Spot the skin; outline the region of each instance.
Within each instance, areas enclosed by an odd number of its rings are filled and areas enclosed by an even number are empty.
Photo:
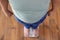
[[[8,10],[8,0],[0,0],[0,4],[3,12],[4,12],[5,16],[10,17],[13,13],[12,12]],[[51,2],[52,6],[51,4],[52,8],[48,10],[48,16],[50,16],[52,14],[49,12],[53,11],[53,0],[51,0]]]
[[[5,16],[10,17],[14,14],[12,12],[8,10],[8,0],[0,0],[0,5],[2,9],[3,13],[4,11]],[[48,16],[49,16],[52,14],[49,12],[53,11],[53,7],[54,9],[53,4],[53,0],[51,0],[51,4],[52,8],[48,10]],[[24,32],[26,37],[30,36],[29,35],[29,29],[26,29],[25,32]],[[34,34],[36,37],[36,31],[38,35],[38,29],[33,29]],[[26,33],[26,31],[27,31],[27,32]]]
[[[0,0],[0,5],[2,9],[3,13],[4,11],[5,16],[10,17],[13,13],[12,12],[8,10],[8,0]]]

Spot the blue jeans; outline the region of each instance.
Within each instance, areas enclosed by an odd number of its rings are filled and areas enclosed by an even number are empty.
[[[47,16],[47,12],[46,15],[45,15],[37,22],[31,24],[29,23],[24,22],[15,16],[15,19],[20,23],[22,23],[28,30],[31,26],[33,30],[34,29],[38,28],[38,25],[42,23],[46,17]]]

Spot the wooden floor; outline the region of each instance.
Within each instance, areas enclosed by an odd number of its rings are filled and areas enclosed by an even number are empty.
[[[60,40],[60,0],[53,0],[54,2],[54,10],[49,13],[53,14],[51,16],[47,16],[45,21],[40,25],[39,24],[40,27],[39,28],[40,32],[39,30],[40,36],[37,38],[24,38],[23,31],[24,28],[22,24],[20,24],[15,20],[14,16],[12,16],[9,18],[6,17],[3,13],[0,7],[0,40]]]

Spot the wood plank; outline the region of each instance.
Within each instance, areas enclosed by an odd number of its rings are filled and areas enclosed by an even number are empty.
[[[57,16],[56,9],[55,9],[50,13],[53,13],[53,15],[48,18],[50,18],[49,21],[50,25],[48,25],[52,28],[50,29],[52,33],[51,36],[53,40],[57,40],[58,39],[57,35],[57,31],[58,32],[56,28],[57,28],[57,23],[58,25],[57,20]]]
[[[2,15],[3,15],[0,10],[0,40],[1,40],[1,39],[4,35],[4,25],[3,27],[4,24],[2,23],[5,23],[1,21],[4,21]]]
[[[44,22],[40,25],[39,26],[39,33],[41,35],[37,38],[24,38],[24,31],[23,33],[24,29],[24,28],[22,24],[17,22],[14,17],[14,15],[13,15],[9,18],[6,17],[3,13],[0,7],[0,40],[60,40],[60,0],[53,0],[54,2],[54,10],[49,13],[53,14],[51,16],[47,16],[47,17]],[[8,10],[12,11],[10,7],[9,6],[10,9]]]

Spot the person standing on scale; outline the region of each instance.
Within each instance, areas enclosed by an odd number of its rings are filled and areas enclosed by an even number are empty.
[[[50,0],[0,0],[0,4],[3,11],[6,16],[9,17],[14,14],[15,19],[20,23],[22,23],[24,26],[24,35],[25,37],[29,37],[29,33],[30,29],[29,31],[30,27],[33,29],[33,35],[34,33],[33,37],[38,37],[39,36],[38,33],[38,25],[42,23],[46,17],[48,13],[49,16],[51,14],[46,12],[50,12],[48,10],[50,2],[52,1]],[[12,12],[8,10],[8,1],[12,9],[13,13]],[[50,11],[51,11],[51,10],[50,9]]]

